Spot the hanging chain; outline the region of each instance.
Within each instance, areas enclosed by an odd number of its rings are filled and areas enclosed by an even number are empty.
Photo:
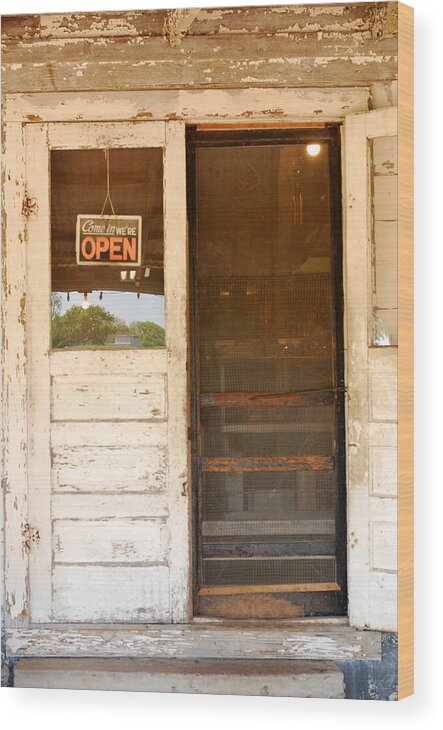
[[[104,150],[105,154],[106,164],[107,188],[106,196],[104,202],[100,215],[103,216],[106,205],[108,201],[114,217],[116,215],[110,193],[110,161],[109,156],[110,158],[109,152],[110,152],[109,148]]]

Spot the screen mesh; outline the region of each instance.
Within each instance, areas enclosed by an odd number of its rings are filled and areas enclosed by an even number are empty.
[[[335,525],[337,492],[336,461],[337,438],[334,287],[332,278],[329,161],[328,144],[322,144],[315,159],[302,144],[257,145],[196,148],[196,250],[195,254],[196,362],[199,487],[199,582],[204,586],[330,583],[337,580]]]

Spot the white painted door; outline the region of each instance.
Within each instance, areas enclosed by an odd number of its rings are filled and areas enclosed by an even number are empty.
[[[347,421],[349,611],[351,624],[358,627],[395,631],[397,624],[397,341],[396,333],[397,305],[397,108],[391,108],[346,116],[344,125],[345,249],[345,277]]]
[[[186,400],[186,225],[184,124],[153,122],[101,123],[28,124],[25,133],[26,193],[28,198],[26,283],[27,289],[28,447],[29,522],[35,538],[29,553],[30,622],[179,622],[188,620],[189,550],[188,527]],[[162,166],[164,254],[165,345],[153,348],[117,349],[51,349],[51,234],[51,176],[54,172],[53,151],[135,149],[163,149]]]

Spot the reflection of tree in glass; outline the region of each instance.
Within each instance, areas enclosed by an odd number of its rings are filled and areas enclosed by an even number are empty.
[[[79,306],[73,306],[63,315],[56,313],[52,318],[52,347],[59,348],[77,346],[97,346],[104,345],[108,339],[117,330],[116,317],[99,305],[93,305],[85,309]]]
[[[138,338],[142,347],[165,347],[165,332],[162,327],[151,321],[134,322],[129,325],[109,312],[104,307],[97,305],[91,305],[86,309],[75,305],[62,315],[62,296],[58,293],[53,293],[51,301],[52,323],[52,348],[114,346],[115,335],[130,335]]]
[[[53,320],[57,316],[61,315],[62,311],[62,294],[55,292],[51,293],[51,315]]]
[[[139,337],[141,346],[144,347],[165,347],[165,331],[162,327],[151,321],[146,321],[144,322],[134,322],[131,324],[131,328],[135,336]]]

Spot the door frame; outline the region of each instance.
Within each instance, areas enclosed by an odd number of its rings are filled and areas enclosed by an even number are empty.
[[[13,654],[19,649],[22,654],[35,655],[40,644],[50,648],[53,655],[67,655],[56,631],[42,632],[30,625],[28,570],[29,554],[40,538],[38,527],[29,524],[26,444],[27,434],[26,293],[26,234],[27,216],[32,214],[32,204],[25,185],[24,142],[24,126],[48,122],[116,120],[133,121],[142,118],[167,120],[172,113],[176,121],[170,124],[223,122],[266,125],[271,121],[282,124],[302,124],[320,122],[344,122],[347,114],[366,113],[368,109],[369,88],[345,89],[332,87],[321,89],[271,89],[114,92],[7,94],[4,103],[5,153],[3,163],[5,172],[4,203],[7,219],[3,257],[4,287],[3,321],[8,330],[8,346],[3,348],[4,441],[5,529],[5,612],[9,648]],[[345,321],[348,317],[349,270],[347,250],[351,244],[347,219],[349,212],[349,193],[345,191],[343,206],[345,237],[344,281],[345,285]],[[348,542],[367,530],[353,510],[348,508]],[[344,134],[342,147],[344,152],[343,179],[347,183],[349,151],[359,144],[356,137],[349,141]],[[351,607],[362,602],[358,595],[358,586],[351,570],[348,580]],[[359,487],[352,470],[348,469],[348,491]],[[345,353],[354,344],[348,327],[345,331]],[[89,634],[79,640],[78,646],[86,646],[92,651]],[[351,624],[360,625],[360,616],[351,611]],[[97,637],[109,635],[104,627],[96,626]],[[360,224],[366,226],[366,212],[362,212]],[[353,554],[350,548],[348,568],[353,564]],[[388,108],[385,113],[392,116],[397,110]],[[347,446],[351,440],[348,426],[346,440]],[[359,566],[360,571],[368,571],[364,563]],[[358,150],[358,154],[366,156],[366,150]],[[189,570],[182,564],[182,575]],[[349,379],[349,358],[346,372]],[[97,654],[104,650],[97,645]],[[365,182],[364,175],[358,179]]]
[[[371,347],[372,317],[373,214],[371,188],[371,142],[374,138],[398,135],[397,108],[393,107],[346,116],[342,131],[345,142],[343,149],[344,211],[344,253],[346,368],[346,384],[348,396],[346,400],[348,496],[348,571],[349,615],[351,625],[397,631],[397,572],[378,569],[374,554],[377,548],[377,532],[397,529],[397,496],[379,496],[373,484],[375,450],[381,445],[390,451],[391,462],[397,466],[397,419],[390,416],[381,419],[374,413],[373,384],[381,379],[393,385],[396,412],[397,378],[397,346]]]

